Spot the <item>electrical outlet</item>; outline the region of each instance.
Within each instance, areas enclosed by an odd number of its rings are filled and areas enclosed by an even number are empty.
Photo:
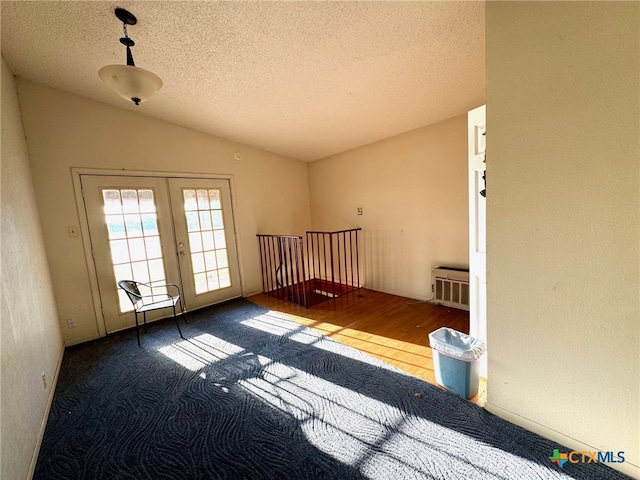
[[[363,215],[363,207],[357,207],[357,215]]]
[[[42,375],[43,388],[46,389],[47,389],[48,384],[47,377],[45,372],[43,372]]]
[[[71,318],[70,318],[68,319],[67,320],[68,328],[74,328],[76,327],[75,320]]]

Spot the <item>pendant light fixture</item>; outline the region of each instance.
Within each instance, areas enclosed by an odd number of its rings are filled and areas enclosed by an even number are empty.
[[[135,66],[131,49],[136,43],[128,37],[127,25],[135,25],[137,21],[136,17],[127,10],[120,8],[115,8],[115,14],[118,19],[123,22],[124,37],[120,38],[120,41],[126,48],[127,65],[111,65],[101,68],[98,73],[99,77],[118,94],[122,97],[133,102],[136,105],[150,98],[162,85],[162,80],[152,72]]]

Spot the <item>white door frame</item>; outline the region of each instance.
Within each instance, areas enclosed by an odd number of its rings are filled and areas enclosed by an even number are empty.
[[[235,192],[234,176],[229,174],[212,174],[177,172],[98,169],[72,167],[71,172],[74,191],[86,264],[89,276],[89,282],[93,300],[96,323],[99,337],[106,337],[106,327],[102,311],[101,299],[99,291],[97,271],[93,257],[86,209],[84,204],[81,180],[82,175],[129,176],[170,178],[187,178],[228,180],[231,196],[232,215],[235,227],[234,231],[241,288],[241,294],[245,296],[245,284],[244,280],[241,248],[239,240],[240,235]]]
[[[486,343],[487,339],[486,264],[486,200],[479,193],[482,189],[486,189],[485,177],[486,173],[485,151],[486,108],[484,105],[468,112],[468,160],[469,224],[469,270],[470,334]],[[487,353],[480,359],[480,375],[487,378]]]

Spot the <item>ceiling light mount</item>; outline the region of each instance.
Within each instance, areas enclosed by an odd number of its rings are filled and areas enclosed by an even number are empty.
[[[123,23],[123,28],[124,36],[120,38],[120,43],[126,47],[126,57],[127,61],[126,65],[111,65],[101,68],[98,73],[101,79],[121,96],[137,105],[151,97],[162,85],[161,79],[151,72],[135,66],[131,49],[136,43],[128,36],[127,25],[137,25],[137,19],[133,14],[126,10],[121,8],[115,8],[115,16]]]
[[[137,25],[137,18],[130,12],[125,9],[121,8],[116,8],[115,13],[116,17],[125,25]]]

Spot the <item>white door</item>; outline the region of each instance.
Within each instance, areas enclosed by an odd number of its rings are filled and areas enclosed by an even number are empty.
[[[152,177],[81,175],[81,182],[91,241],[91,245],[106,332],[111,333],[134,325],[131,302],[117,285],[118,280],[130,279],[154,285],[173,283],[180,287],[186,309],[197,308],[240,296],[241,293],[234,227],[230,201],[229,182],[225,180],[195,180]],[[147,313],[148,322],[168,315],[167,310]],[[170,198],[170,187],[182,195],[182,200]],[[198,198],[203,196],[202,191],[206,192],[209,203],[207,208]],[[202,257],[206,268],[202,269],[197,254]],[[186,221],[195,215],[198,219],[197,223]],[[190,199],[191,192],[195,197],[195,206]],[[191,185],[190,190],[180,190],[184,186]],[[210,222],[206,221],[205,214],[209,214]],[[196,190],[194,182],[200,182]],[[196,235],[200,235],[200,243],[196,239]]]
[[[470,335],[487,342],[486,284],[486,171],[485,154],[486,112],[485,105],[468,112],[468,116],[469,202],[469,221],[470,299]],[[486,354],[480,366],[482,376],[486,377]]]
[[[229,184],[227,180],[194,179],[186,178],[169,178],[168,182],[174,216],[175,234],[184,297],[190,309],[202,307],[240,296],[241,289],[239,272]]]

